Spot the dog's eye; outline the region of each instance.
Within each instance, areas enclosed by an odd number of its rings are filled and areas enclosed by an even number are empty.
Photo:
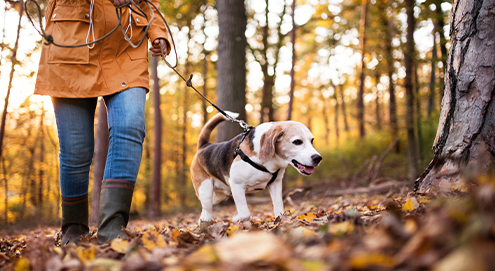
[[[297,139],[293,141],[294,146],[295,145],[299,145],[303,144],[303,141],[301,140]]]
[[[315,138],[311,139],[311,143],[313,146],[314,139]]]

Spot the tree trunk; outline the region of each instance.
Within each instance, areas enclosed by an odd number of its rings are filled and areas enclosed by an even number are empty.
[[[416,138],[416,156],[418,160],[419,163],[421,163],[423,158],[422,147],[422,141],[421,118],[421,104],[420,85],[419,78],[417,73],[418,69],[417,61],[415,61],[414,68],[414,94],[415,100],[414,98],[415,106],[415,116]]]
[[[376,75],[375,76],[375,83],[376,87],[375,96],[375,110],[376,124],[376,128],[379,130],[383,129],[382,128],[381,118],[380,109],[380,102],[378,86],[380,75],[378,74]]]
[[[414,57],[415,53],[413,36],[415,27],[414,8],[414,0],[405,0],[405,4],[407,17],[407,31],[406,38],[407,36],[406,50],[404,55],[406,74],[405,80],[406,100],[406,118],[407,146],[409,176],[412,181],[417,177],[417,169],[416,142],[414,127],[414,91],[413,86],[414,64]]]
[[[296,35],[295,11],[296,4],[296,0],[293,0],[292,5],[292,15],[291,13],[292,23],[291,39],[292,47],[292,58],[290,74],[291,80],[289,95],[288,111],[287,120],[291,120],[292,116],[293,106],[294,101],[295,77],[295,71],[296,53],[295,49]]]
[[[339,112],[338,108],[339,106],[338,99],[337,90],[336,86],[332,84],[333,90],[334,88],[334,93],[333,98],[335,99],[334,116],[335,133],[336,135],[337,141],[339,141],[340,134],[339,125]],[[326,135],[327,141],[327,146],[328,144],[329,132],[329,128],[327,128],[327,137]],[[328,124],[327,124],[328,126],[330,125]]]
[[[43,198],[44,176],[44,172],[45,164],[44,157],[45,153],[44,152],[45,148],[44,143],[45,138],[44,133],[44,118],[45,114],[44,103],[41,108],[42,112],[40,116],[39,131],[38,139],[40,143],[39,160],[39,172],[38,177],[39,181],[38,188],[38,205],[42,210],[43,202]]]
[[[17,33],[16,40],[14,46],[12,50],[11,63],[11,69],[8,86],[6,97],[5,96],[4,109],[2,114],[2,118],[0,126],[0,158],[3,157],[3,141],[5,133],[5,129],[6,121],[7,111],[12,84],[13,77],[15,69],[15,66],[17,62],[17,58],[16,58],[19,41],[21,26],[22,15],[24,10],[23,0],[20,0],[18,4],[19,6],[19,19],[17,29]]]
[[[364,102],[365,68],[365,62],[366,34],[365,34],[367,27],[368,0],[362,0],[361,11],[360,34],[360,44],[361,60],[360,83],[359,91],[357,99],[357,116],[359,131],[359,137],[362,138],[365,136],[365,131],[364,108]]]
[[[9,192],[8,185],[7,170],[5,164],[4,158],[2,156],[1,161],[3,173],[4,189],[5,196],[4,203],[4,218],[5,216],[4,223],[6,225],[8,225],[8,194]]]
[[[154,119],[154,148],[152,176],[150,208],[149,217],[151,218],[155,218],[161,215],[160,205],[161,201],[160,194],[161,196],[161,179],[162,143],[162,120],[160,104],[161,104],[160,98],[159,85],[159,80],[157,74],[157,69],[158,61],[157,57],[151,57],[151,67],[153,82],[153,88],[152,93],[153,97]]]
[[[207,4],[207,0],[203,0],[203,8],[204,6],[203,15],[203,20],[202,31],[205,38],[202,49],[204,58],[203,61],[203,94],[206,98],[207,96],[207,84],[208,68],[207,63],[208,65],[207,56],[207,52],[205,48],[206,41],[206,37],[207,37],[205,29],[206,29],[206,16]],[[207,122],[208,120],[207,103],[205,99],[201,99],[202,103],[203,123],[203,127]]]
[[[344,123],[344,129],[347,133],[349,130],[349,128],[347,118],[345,103],[344,95],[343,84],[340,84],[338,89],[340,90],[341,102],[341,106]]]
[[[444,192],[450,190],[452,186],[476,174],[484,174],[494,169],[495,153],[495,104],[493,100],[495,93],[495,30],[495,14],[493,10],[495,6],[495,0],[480,0],[476,1],[456,0],[453,4],[451,14],[451,44],[445,77],[445,90],[436,137],[433,147],[434,157],[429,166],[416,182],[416,187],[422,194],[434,191]]]
[[[91,221],[97,224],[98,218],[101,186],[104,174],[108,151],[109,145],[109,138],[107,110],[103,99],[100,99],[98,107],[97,120],[96,134],[95,139],[95,145],[93,167],[93,179],[92,200],[92,204]]]
[[[440,42],[441,60],[443,65],[442,68],[446,73],[447,61],[447,57],[448,59],[446,44],[447,44],[447,40],[445,36],[444,29],[445,24],[444,21],[444,16],[445,18],[443,11],[441,7],[441,3],[445,1],[442,0],[437,0],[435,1],[436,11],[436,16],[435,27],[436,27],[440,37]],[[444,90],[444,81],[441,81],[441,85],[440,89]],[[441,92],[441,96],[443,97],[444,92],[442,91]],[[441,103],[441,98],[440,101]]]
[[[219,24],[217,74],[217,98],[218,106],[223,109],[239,113],[239,119],[247,121],[245,108],[246,104],[246,49],[247,43],[245,35],[247,20],[244,3],[234,0],[217,0],[218,20]],[[223,122],[218,126],[216,138],[217,142],[225,141],[229,140],[242,132],[242,128],[229,122]]]
[[[394,68],[394,63],[392,43],[392,22],[388,16],[386,12],[386,6],[384,1],[377,1],[378,7],[380,11],[380,20],[381,26],[384,30],[384,50],[386,62],[387,75],[389,83],[389,122],[391,133],[392,141],[398,138],[398,124],[396,104],[395,85],[393,80]],[[395,152],[399,154],[400,148],[400,144],[395,144]]]
[[[427,108],[428,116],[430,117],[432,113],[436,108],[435,103],[435,98],[436,92],[435,94],[436,75],[435,77],[436,69],[436,65],[438,56],[437,55],[436,33],[435,29],[432,31],[433,37],[432,57],[431,60],[431,69],[429,87],[428,103]]]

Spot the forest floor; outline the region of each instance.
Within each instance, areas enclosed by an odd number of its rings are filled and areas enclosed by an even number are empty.
[[[412,193],[400,182],[390,182],[355,188],[340,189],[327,186],[322,186],[311,189],[295,189],[285,194],[285,215],[275,219],[271,213],[272,205],[268,198],[249,197],[252,221],[241,223],[232,223],[230,219],[235,213],[235,205],[227,204],[214,207],[216,220],[210,226],[198,227],[199,211],[153,221],[132,221],[127,229],[128,236],[103,245],[96,245],[95,228],[91,228],[92,232],[83,238],[79,246],[71,245],[60,248],[60,232],[55,228],[45,228],[27,232],[0,236],[0,269],[5,270],[240,270],[458,270],[495,270],[495,183],[491,180],[485,180],[471,190],[467,185],[455,188],[456,192],[446,196],[431,195],[425,196]]]

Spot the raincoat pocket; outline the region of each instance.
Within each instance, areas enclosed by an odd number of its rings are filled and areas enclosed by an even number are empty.
[[[131,40],[136,45],[143,37],[145,28],[148,24],[148,20],[144,17],[136,15],[133,15],[133,27],[135,35]],[[131,59],[131,60],[144,59],[148,58],[148,54],[147,49],[148,45],[147,38],[138,48],[134,48],[130,45],[126,50],[127,53]],[[156,15],[155,18],[156,20]]]
[[[86,38],[88,34],[90,18],[89,12],[90,10],[89,5],[67,5],[55,4],[55,7],[48,20],[47,25],[47,33],[50,33],[57,44],[66,45],[76,45],[86,43]],[[48,63],[53,64],[84,64],[89,62],[89,49],[87,46],[83,46],[74,48],[66,48],[50,45],[48,55]]]

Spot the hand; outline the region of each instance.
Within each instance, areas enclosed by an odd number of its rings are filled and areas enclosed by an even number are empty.
[[[153,57],[157,56],[161,56],[161,51],[160,47],[162,48],[165,55],[166,57],[169,53],[169,48],[168,43],[165,39],[161,38],[158,38],[153,41],[152,46],[150,49],[151,52]],[[114,0],[116,1],[118,0]]]
[[[121,7],[126,5],[131,2],[129,1],[131,0],[113,0],[113,3],[115,7]],[[142,1],[140,0],[133,0],[135,4],[138,4]]]

